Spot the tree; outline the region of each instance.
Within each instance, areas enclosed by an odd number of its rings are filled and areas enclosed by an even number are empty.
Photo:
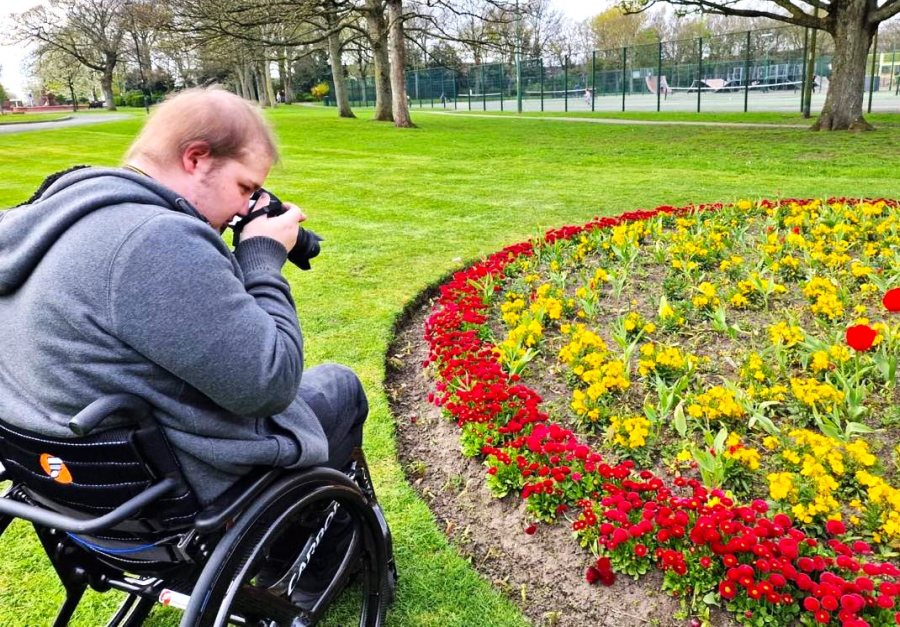
[[[37,42],[57,49],[69,55],[88,68],[99,72],[107,109],[115,110],[112,87],[114,72],[123,48],[124,23],[122,18],[123,0],[50,0],[49,5],[36,7],[17,15],[14,36],[17,40]]]
[[[277,63],[286,103],[292,101],[291,90],[301,91],[300,79],[292,71],[302,56],[328,57],[340,116],[353,117],[347,97],[342,59],[344,31],[353,25],[353,10],[357,16],[367,10],[367,6],[356,6],[348,0],[169,0],[177,17],[178,29],[205,44],[215,41],[237,43],[254,50],[258,61],[248,64],[243,60],[237,65],[235,74],[245,97],[252,92],[264,103],[271,98],[274,105],[274,94],[269,87],[273,84],[269,70],[271,63]],[[387,78],[387,66],[385,62],[383,75]],[[254,56],[247,52],[243,58]],[[389,102],[389,93],[383,100]]]
[[[594,35],[597,49],[612,49],[618,51],[625,47],[659,42],[658,34],[650,27],[648,13],[629,13],[621,7],[614,6],[593,17],[590,22],[590,27]]]
[[[40,80],[42,84],[42,92],[58,92],[63,90],[67,91],[72,102],[73,110],[77,111],[78,97],[77,91],[83,94],[89,93],[92,83],[89,70],[70,55],[60,49],[46,45],[38,49],[34,57],[33,72]]]
[[[834,55],[832,59],[832,73],[825,103],[818,119],[812,128],[816,130],[872,130],[871,125],[864,119],[862,110],[867,56],[874,36],[880,24],[900,12],[900,0],[832,0],[828,2],[821,0],[761,0],[752,4],[744,4],[730,0],[622,0],[622,6],[628,11],[641,11],[659,2],[667,2],[688,11],[771,19],[786,23],[828,32],[834,41]]]

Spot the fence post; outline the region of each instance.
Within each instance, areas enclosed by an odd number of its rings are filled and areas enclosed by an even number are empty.
[[[871,73],[870,80],[867,113],[872,113],[872,100],[876,75],[877,48],[878,44],[878,29],[876,26],[876,29],[871,47],[872,53]]]
[[[505,82],[504,63],[500,62],[500,111],[503,112],[504,110],[504,100]]]
[[[595,111],[596,82],[596,50],[592,50],[591,71],[591,112]]]
[[[892,44],[891,57],[891,70],[889,78],[889,85],[888,90],[889,94],[893,87],[893,80],[895,69],[896,48],[896,44]]]
[[[627,57],[627,47],[623,47],[622,54],[622,111],[624,112],[626,109],[626,89]]]
[[[483,103],[483,111],[486,111],[486,87],[484,73],[484,64],[480,65],[481,71],[481,87]]]
[[[522,105],[522,81],[521,58],[521,54],[517,53],[516,60],[516,77],[517,99],[517,113],[522,113],[523,106]]]
[[[541,56],[540,61],[540,109],[542,113],[544,110],[544,68],[543,59]]]
[[[564,98],[564,111],[568,113],[568,59],[569,59],[568,55],[565,55],[564,60]]]
[[[697,90],[697,112],[701,113],[701,98],[703,79],[702,80],[703,72],[703,39],[701,36],[698,40],[698,67]]]
[[[750,80],[750,72],[751,50],[751,32],[748,29],[746,39],[745,71],[744,82],[745,82],[744,99],[744,112],[748,112],[748,103]]]
[[[661,110],[662,77],[662,59],[663,43],[661,40],[658,45],[658,63],[657,70],[658,68],[657,79],[657,113]]]

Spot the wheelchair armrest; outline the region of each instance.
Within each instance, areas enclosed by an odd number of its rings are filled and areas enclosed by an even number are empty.
[[[71,431],[79,436],[85,436],[105,419],[116,413],[125,414],[134,419],[140,424],[144,423],[151,416],[151,406],[145,401],[139,397],[129,394],[122,393],[102,397],[91,403],[70,420],[68,424]]]
[[[250,501],[256,498],[264,490],[279,476],[283,474],[283,469],[271,469],[258,474],[251,475],[243,479],[220,496],[211,504],[202,510],[196,517],[194,523],[195,528],[201,533],[208,533],[221,527]]]
[[[104,515],[96,518],[80,519],[54,512],[47,509],[18,501],[5,494],[0,499],[0,513],[20,518],[39,525],[79,534],[96,532],[120,523],[151,503],[178,487],[178,482],[171,478],[165,478],[130,499],[118,507]]]

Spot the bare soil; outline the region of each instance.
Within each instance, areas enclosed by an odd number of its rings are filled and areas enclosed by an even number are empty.
[[[637,581],[621,576],[609,587],[587,584],[583,574],[595,559],[575,541],[569,525],[562,521],[554,525],[539,524],[533,536],[523,531],[530,523],[523,501],[512,495],[502,499],[495,498],[484,484],[485,470],[479,461],[462,457],[459,444],[459,428],[426,399],[433,383],[421,365],[427,356],[423,324],[433,305],[426,299],[409,310],[398,323],[393,341],[387,355],[387,373],[385,387],[397,425],[398,452],[409,483],[426,502],[449,540],[483,577],[515,603],[534,625],[552,627],[582,626],[586,625],[626,627],[643,625],[678,626],[689,624],[687,620],[674,618],[680,602],[661,591],[661,575],[654,571]],[[725,616],[715,618],[715,625],[735,624]]]

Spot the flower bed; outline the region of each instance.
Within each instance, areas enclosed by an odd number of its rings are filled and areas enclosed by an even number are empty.
[[[431,398],[460,424],[463,453],[484,456],[488,484],[497,496],[520,493],[535,521],[569,520],[579,542],[598,557],[586,580],[611,585],[615,572],[638,576],[654,567],[664,570],[664,588],[684,599],[686,610],[705,619],[710,605],[724,605],[746,624],[900,625],[900,569],[891,561],[900,546],[900,490],[896,488],[898,423],[896,373],[900,328],[893,313],[900,309],[900,226],[896,201],[828,202],[794,200],[680,208],[663,207],[551,231],[541,240],[511,246],[457,274],[442,287],[439,301],[425,328],[438,391]]]

